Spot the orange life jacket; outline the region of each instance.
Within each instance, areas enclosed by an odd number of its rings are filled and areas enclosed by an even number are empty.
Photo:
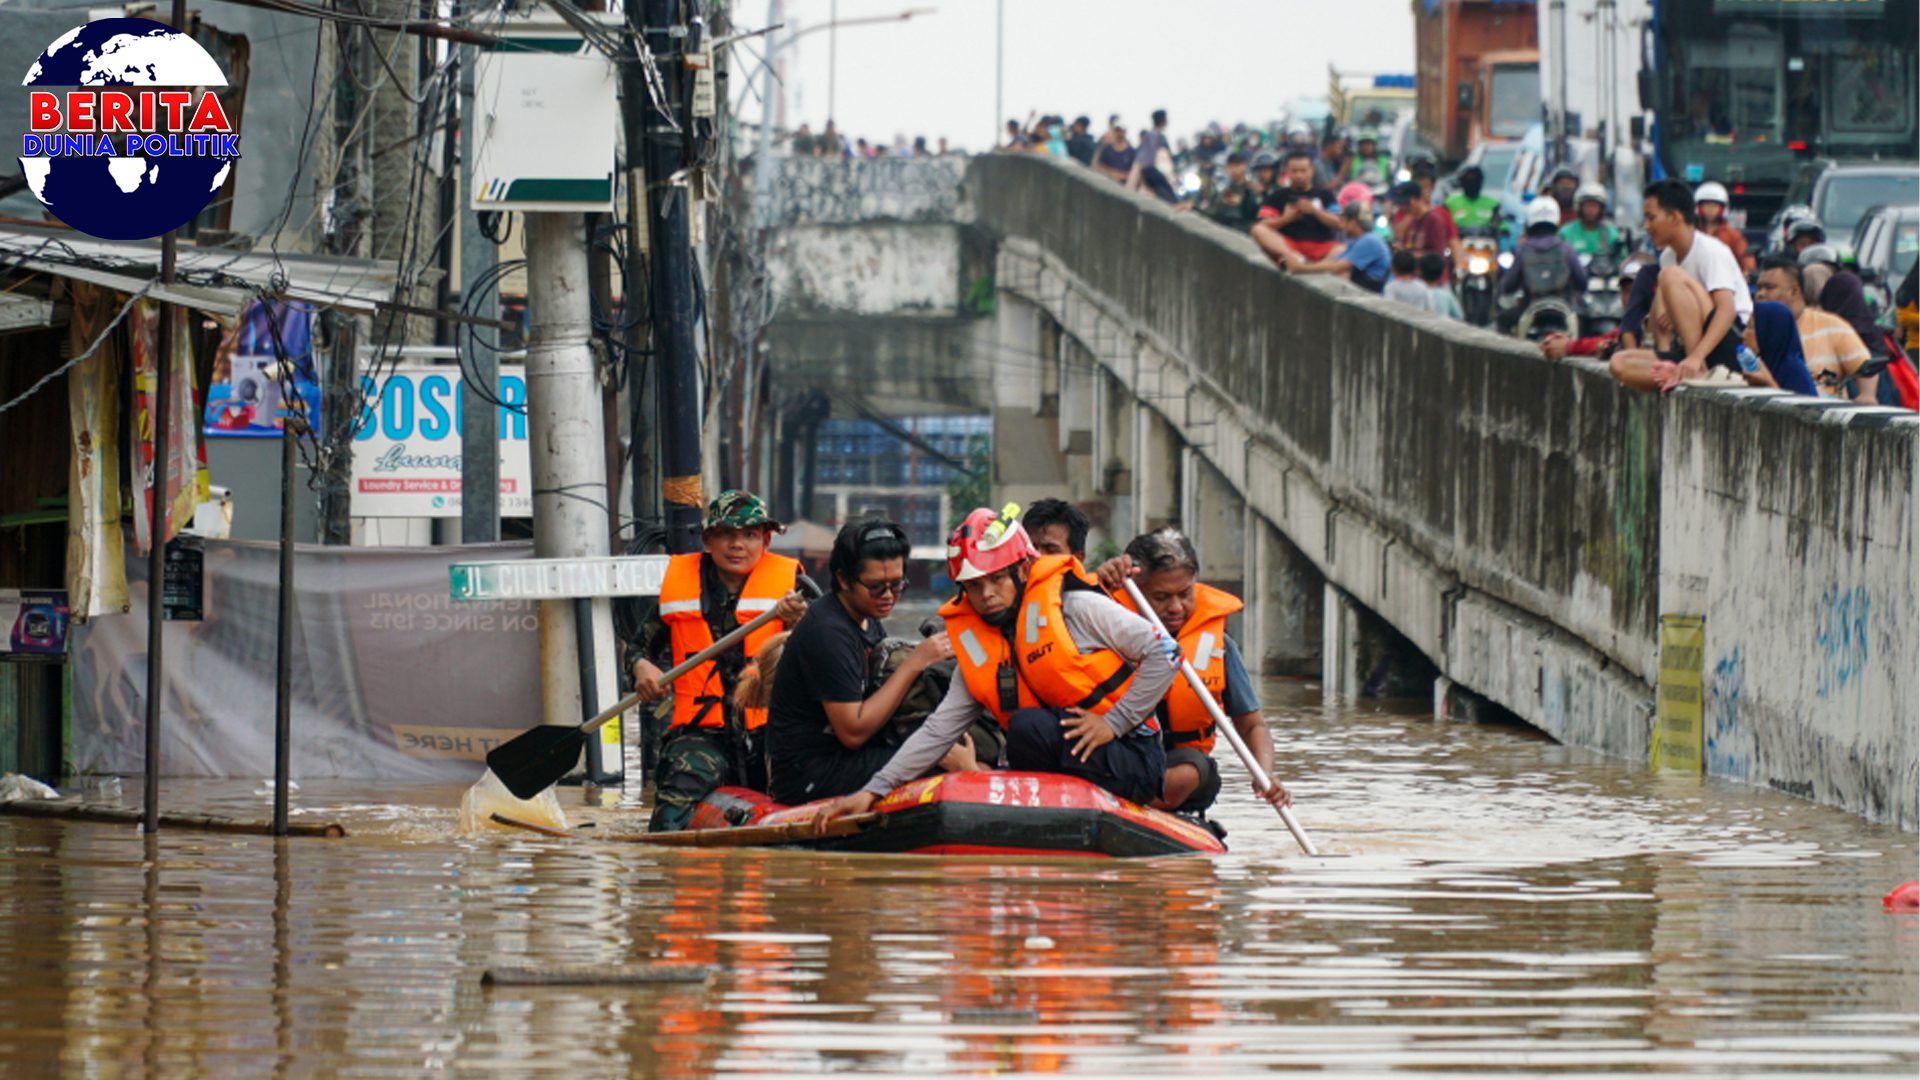
[[[1209,585],[1195,584],[1195,607],[1175,637],[1184,653],[1217,703],[1221,702],[1226,683],[1225,658],[1226,618],[1245,607],[1239,598]],[[1215,725],[1212,715],[1183,675],[1179,675],[1156,711],[1166,726],[1165,742],[1169,749],[1188,744],[1210,754],[1215,742]],[[1129,595],[1123,593],[1115,599],[1129,610],[1136,610]]]
[[[972,696],[987,709],[1004,730],[1015,709],[1042,706],[1058,708],[1078,707],[1101,715],[1123,695],[1135,665],[1108,649],[1081,654],[1066,629],[1061,596],[1067,589],[1099,591],[1099,586],[1070,555],[1042,556],[1030,564],[1017,618],[1003,632],[980,617],[962,595],[940,608],[954,651],[958,670]],[[1151,717],[1142,724],[1142,733],[1158,732],[1158,721]]]
[[[700,564],[703,555],[697,552],[672,556],[659,594],[659,615],[669,631],[675,665],[713,644],[715,639],[702,608]],[[670,727],[693,725],[708,728],[725,728],[727,690],[722,683],[716,663],[708,660],[673,681],[674,704]],[[774,607],[786,594],[794,590],[801,565],[797,560],[768,552],[763,554],[743,585],[734,615],[742,625]],[[744,656],[750,660],[767,640],[785,629],[775,620],[748,635],[741,644]],[[749,709],[745,711],[746,729],[755,730],[767,723],[767,710]]]

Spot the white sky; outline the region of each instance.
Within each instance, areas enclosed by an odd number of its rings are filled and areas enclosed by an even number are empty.
[[[829,36],[837,36],[836,120],[842,133],[888,142],[897,134],[950,137],[955,145],[979,150],[1009,115],[1025,118],[1030,110],[1093,117],[1096,127],[1115,111],[1132,131],[1144,126],[1153,108],[1165,107],[1174,133],[1188,135],[1214,119],[1226,124],[1277,119],[1285,102],[1304,95],[1325,95],[1329,62],[1344,70],[1413,72],[1412,0],[1005,0],[1005,115],[995,120],[995,0],[783,0],[789,28],[827,23],[836,2],[840,21],[932,6],[937,11],[910,20],[811,32],[788,48],[786,90],[790,123],[822,128],[828,112]],[[737,0],[733,13],[743,29],[765,25],[767,0]],[[740,106],[744,121],[758,122],[760,105],[750,94]],[[736,62],[736,89],[753,57],[743,51]]]

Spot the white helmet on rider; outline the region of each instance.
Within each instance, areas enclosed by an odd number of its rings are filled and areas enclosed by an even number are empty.
[[[1696,204],[1707,202],[1717,203],[1723,207],[1730,205],[1727,190],[1721,183],[1709,181],[1700,185],[1694,192],[1694,200]]]
[[[1530,231],[1537,225],[1551,225],[1558,226],[1560,222],[1560,209],[1555,200],[1548,196],[1541,196],[1534,199],[1528,203],[1525,216],[1526,228]]]
[[[1604,186],[1594,182],[1590,182],[1581,185],[1577,190],[1575,198],[1576,206],[1581,203],[1592,201],[1600,203],[1603,209],[1609,204],[1608,194]]]

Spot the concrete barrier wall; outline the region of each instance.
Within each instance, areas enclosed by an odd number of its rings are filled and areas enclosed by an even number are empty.
[[[1688,390],[1661,400],[1623,391],[1594,362],[1549,362],[1507,339],[1396,306],[1339,282],[1278,274],[1244,237],[1131,195],[1084,169],[1023,155],[977,157],[965,178],[974,221],[1001,238],[999,288],[1039,305],[1166,418],[1343,590],[1387,618],[1451,676],[1567,742],[1630,757],[1646,754],[1661,612],[1707,617],[1708,769],[1913,827],[1920,798],[1920,753],[1914,735],[1920,635],[1914,544],[1916,421],[1849,406],[1755,404],[1753,394]]]

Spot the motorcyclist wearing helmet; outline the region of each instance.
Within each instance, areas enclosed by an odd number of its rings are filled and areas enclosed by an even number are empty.
[[[1484,193],[1484,173],[1478,165],[1470,165],[1454,176],[1455,190],[1447,196],[1443,204],[1452,216],[1456,227],[1463,231],[1494,226],[1501,212],[1501,202],[1495,197]]]
[[[1757,265],[1757,260],[1749,252],[1745,237],[1727,221],[1728,195],[1724,185],[1710,181],[1700,185],[1695,192],[1696,229],[1707,233],[1727,246],[1739,262],[1743,272],[1751,274]]]
[[[1561,165],[1554,170],[1541,194],[1550,195],[1559,208],[1560,216],[1559,224],[1565,224],[1575,218],[1577,214],[1575,199],[1580,183],[1579,174],[1569,166]]]
[[[1113,601],[1070,555],[1039,556],[1019,519],[1019,507],[1010,505],[1000,512],[977,508],[953,531],[948,544],[948,571],[960,592],[941,608],[958,668],[944,700],[862,789],[825,806],[814,820],[822,828],[837,816],[868,811],[881,796],[927,772],[982,714],[990,714],[1006,734],[1006,763],[1015,770],[1063,773],[1080,777],[1142,805],[1161,795],[1166,762],[1162,728],[1155,711],[1177,675],[1152,624]]]
[[[1818,220],[1810,215],[1787,222],[1785,228],[1785,240],[1789,252],[1796,257],[1803,255],[1807,249],[1816,245],[1825,245],[1827,240],[1824,228]]]
[[[1388,184],[1393,176],[1392,158],[1390,154],[1379,152],[1377,131],[1370,128],[1362,128],[1358,134],[1350,178],[1376,188]]]
[[[1610,255],[1619,241],[1619,233],[1613,224],[1605,220],[1608,200],[1606,189],[1595,182],[1580,186],[1576,195],[1577,213],[1576,219],[1561,226],[1558,234],[1571,245],[1577,254],[1592,256]]]
[[[1272,149],[1261,148],[1252,154],[1250,160],[1249,189],[1257,201],[1273,188],[1280,158]]]
[[[1218,223],[1241,230],[1247,229],[1256,219],[1261,197],[1252,192],[1245,155],[1235,151],[1226,155],[1224,177],[1213,185],[1203,198],[1200,207],[1202,213]]]
[[[1538,196],[1527,205],[1526,236],[1516,249],[1513,263],[1503,274],[1500,284],[1501,295],[1522,292],[1528,302],[1550,296],[1565,298],[1579,293],[1586,288],[1586,272],[1573,248],[1558,232],[1558,206],[1553,198]],[[1503,327],[1510,322],[1517,322],[1520,311],[1514,310],[1511,319],[1502,317]]]

